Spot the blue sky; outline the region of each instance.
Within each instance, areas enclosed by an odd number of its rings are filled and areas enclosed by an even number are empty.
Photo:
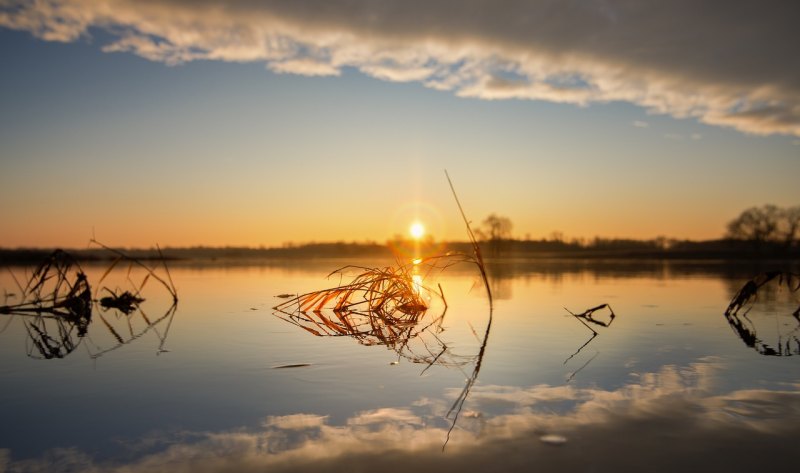
[[[470,217],[478,222],[492,211],[512,218],[515,236],[540,238],[558,230],[568,236],[715,238],[723,233],[725,223],[747,207],[769,203],[787,206],[800,203],[795,177],[800,175],[800,138],[794,134],[795,70],[764,86],[744,114],[717,107],[724,97],[699,79],[710,73],[699,66],[680,77],[696,78],[698,89],[644,87],[665,102],[656,105],[630,84],[628,92],[604,86],[610,80],[603,70],[573,66],[596,85],[589,95],[566,98],[545,85],[567,78],[558,71],[536,83],[532,67],[555,68],[541,59],[519,62],[518,71],[483,82],[456,70],[447,53],[405,35],[397,40],[405,52],[427,49],[427,61],[404,63],[397,47],[371,33],[364,37],[373,55],[392,50],[391,61],[370,62],[362,57],[353,59],[353,45],[332,46],[310,66],[301,48],[280,59],[225,57],[218,44],[173,47],[172,56],[156,56],[142,45],[110,48],[126,38],[154,38],[155,43],[176,45],[178,17],[151,11],[148,18],[164,30],[160,35],[130,17],[139,10],[135,3],[110,2],[126,14],[100,16],[91,9],[109,2],[76,2],[0,3],[0,56],[4,71],[0,76],[0,194],[4,226],[0,246],[83,246],[94,230],[100,240],[125,246],[174,245],[278,245],[286,241],[383,240],[405,231],[413,218],[422,218],[435,238],[464,238],[443,172],[448,168]],[[78,26],[77,36],[40,25],[70,23],[61,17],[49,18],[47,7],[72,5],[75,18],[96,18]],[[324,30],[367,34],[332,15]],[[519,73],[531,80],[528,89],[500,82]],[[321,38],[283,34],[305,47]],[[285,13],[296,23],[307,16],[317,22],[307,11]],[[745,74],[730,83],[765,80]],[[463,82],[455,88],[440,90],[453,77]],[[418,70],[433,64],[443,68],[434,74]],[[514,48],[500,44],[494,58]],[[695,116],[681,117],[691,101]],[[164,2],[177,10],[188,7],[181,2]],[[765,120],[760,117],[777,107],[784,107]],[[191,57],[191,51],[206,51],[206,57]],[[271,9],[247,2],[240,7]],[[22,21],[35,12],[38,22]],[[200,16],[202,5],[190,11]]]

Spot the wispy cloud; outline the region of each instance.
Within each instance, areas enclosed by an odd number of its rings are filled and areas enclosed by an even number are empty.
[[[632,123],[634,127],[643,128],[647,128],[649,127],[649,123],[644,121],[637,120]]]
[[[131,0],[0,0],[0,26],[27,31],[49,41],[73,41],[91,34],[90,28],[104,29],[116,38],[102,49],[111,52],[125,51],[172,65],[200,59],[236,62],[263,62],[273,71],[310,75],[336,75],[346,66],[378,78],[393,81],[418,81],[432,88],[451,91],[461,96],[489,99],[535,99],[584,105],[599,102],[624,101],[640,105],[651,112],[698,119],[709,124],[732,127],[747,133],[800,135],[800,68],[794,46],[800,40],[795,23],[795,4],[783,1],[737,2],[723,7],[686,0],[659,0],[644,3],[621,0],[589,0],[581,2],[460,0],[430,2],[419,0],[331,0],[324,2],[173,0],[155,2]]]

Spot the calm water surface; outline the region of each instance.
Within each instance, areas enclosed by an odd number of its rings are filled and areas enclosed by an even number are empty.
[[[798,306],[797,295],[777,287],[763,291],[737,329],[723,315],[734,293],[762,268],[641,262],[505,262],[492,266],[493,314],[475,268],[464,264],[424,279],[427,286],[444,291],[447,307],[432,295],[429,310],[405,331],[415,337],[385,346],[377,336],[318,336],[278,317],[272,307],[284,301],[275,295],[302,293],[337,285],[340,280],[325,278],[341,261],[254,266],[176,266],[171,271],[181,299],[176,308],[157,284],[148,284],[141,310],[128,315],[96,307],[85,336],[71,335],[75,350],[47,360],[37,346],[30,316],[0,314],[0,471],[405,471],[510,471],[536,468],[563,471],[673,471],[679,468],[738,471],[793,465],[800,424],[800,321],[791,314]],[[609,327],[594,325],[597,336],[572,315],[607,302],[616,315]],[[126,276],[119,268],[104,280],[123,288]],[[84,267],[90,280],[100,279],[105,267]],[[9,294],[17,287],[5,270],[0,281]],[[596,319],[608,324],[608,311],[598,311]]]

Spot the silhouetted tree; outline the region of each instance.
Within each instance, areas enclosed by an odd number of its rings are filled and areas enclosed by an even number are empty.
[[[757,247],[766,242],[783,243],[788,247],[793,246],[800,236],[800,206],[782,208],[771,204],[760,207],[753,207],[744,211],[727,225],[727,237],[734,239],[752,241]]]
[[[513,225],[509,218],[492,213],[483,221],[480,229],[476,232],[481,239],[488,241],[494,254],[499,254],[503,240],[507,240],[511,238],[511,233]]]
[[[785,210],[785,236],[784,241],[787,247],[797,244],[798,240],[800,240],[800,206],[794,206]]]
[[[551,231],[549,239],[554,242],[561,243],[564,241],[564,236],[563,232],[555,230],[557,231]]]

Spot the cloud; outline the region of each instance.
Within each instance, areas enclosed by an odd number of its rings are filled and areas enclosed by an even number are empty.
[[[289,59],[282,61],[275,61],[268,64],[269,69],[275,72],[296,74],[308,76],[336,76],[340,75],[340,70],[328,63],[311,58],[299,58],[295,59]]]
[[[276,72],[312,75],[337,75],[346,66],[383,80],[417,82],[462,96],[489,99],[534,99],[583,105],[619,101],[634,103],[653,113],[696,118],[703,122],[757,134],[800,134],[800,68],[794,46],[800,39],[795,25],[796,5],[783,1],[702,3],[686,0],[631,2],[626,0],[540,1],[511,0],[499,3],[488,0],[429,1],[415,0],[331,0],[324,2],[174,0],[160,1],[118,0],[0,0],[0,26],[27,31],[48,41],[72,41],[91,36],[93,28],[105,30],[115,38],[102,49],[109,52],[130,52],[155,61],[176,64],[202,59],[236,62],[261,62]]]
[[[646,128],[649,127],[649,123],[644,121],[637,120],[632,123],[634,127],[642,128]]]
[[[791,464],[796,457],[793,440],[800,432],[800,386],[786,386],[784,390],[744,389],[723,393],[715,392],[716,382],[723,365],[708,358],[686,366],[665,366],[657,372],[641,373],[637,380],[613,390],[586,387],[538,385],[529,387],[497,386],[476,386],[467,402],[471,411],[465,411],[444,454],[441,449],[449,424],[440,416],[447,400],[427,400],[408,408],[388,408],[358,413],[340,425],[331,425],[326,417],[301,414],[268,418],[260,429],[200,433],[164,440],[162,448],[154,448],[127,464],[102,463],[77,449],[54,449],[39,458],[15,461],[12,451],[0,449],[0,465],[11,471],[98,471],[134,473],[147,471],[194,472],[235,471],[351,471],[357,466],[374,471],[528,471],[533,467],[546,471],[640,471],[643,464],[650,471],[676,471],[694,468],[715,471],[749,471],[757,467],[766,470]],[[555,449],[539,440],[548,433],[565,437],[567,443]],[[491,413],[486,409],[497,409],[498,403],[507,408],[505,412]]]
[[[285,430],[302,430],[321,427],[325,422],[328,416],[323,416],[304,414],[293,414],[295,415],[290,415],[274,417],[268,417],[264,423],[264,427],[273,427]]]

